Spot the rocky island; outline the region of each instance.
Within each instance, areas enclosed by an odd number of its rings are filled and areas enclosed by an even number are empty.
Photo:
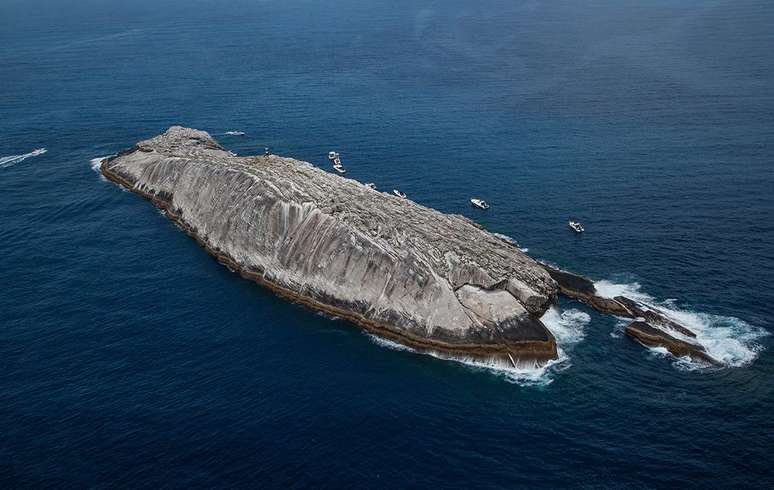
[[[292,300],[348,320],[377,335],[419,350],[512,364],[544,362],[557,358],[556,340],[539,319],[556,298],[558,286],[544,268],[513,245],[493,235],[465,217],[441,213],[399,197],[375,191],[358,182],[328,173],[305,162],[273,155],[243,157],[232,154],[216,142],[207,132],[172,126],[168,131],[104,161],[100,168],[105,177],[151,200],[224,265]]]
[[[357,181],[329,173],[305,162],[273,155],[237,156],[221,146],[206,132],[177,126],[101,162],[103,176],[149,199],[223,264],[293,301],[348,320],[375,334],[421,351],[511,365],[545,363],[558,357],[556,340],[539,319],[561,293],[604,313],[635,320],[624,330],[632,338],[649,347],[663,347],[677,357],[685,356],[710,365],[721,365],[693,340],[695,334],[654,308],[625,297],[606,298],[599,295],[589,279],[534,261],[513,244],[492,234],[463,216],[440,213],[409,200],[377,191]]]

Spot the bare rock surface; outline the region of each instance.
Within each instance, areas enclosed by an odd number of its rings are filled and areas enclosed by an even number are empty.
[[[103,163],[102,172],[109,179],[152,200],[213,255],[233,269],[293,300],[344,317],[375,333],[416,348],[474,357],[543,361],[557,358],[554,336],[537,320],[556,297],[558,286],[545,269],[515,247],[494,236],[463,216],[444,214],[405,199],[371,190],[359,182],[328,173],[305,162],[277,156],[236,157],[218,144],[207,132],[174,126],[162,135],[142,142]]]

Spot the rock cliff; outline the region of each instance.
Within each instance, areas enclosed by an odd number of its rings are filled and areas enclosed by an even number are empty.
[[[207,132],[174,126],[164,134],[143,142],[102,163],[101,172],[109,179],[151,200],[210,252],[229,267],[291,299],[347,319],[380,336],[420,349],[467,357],[493,359],[511,363],[545,361],[558,357],[555,340],[539,319],[557,295],[558,287],[546,270],[514,246],[490,234],[463,216],[445,214],[388,194],[375,191],[354,180],[333,175],[304,162],[272,155],[238,158],[219,145]]]

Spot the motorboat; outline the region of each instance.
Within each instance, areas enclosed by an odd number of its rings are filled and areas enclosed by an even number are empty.
[[[489,204],[485,201],[481,199],[475,198],[471,198],[470,201],[472,205],[483,210],[486,210],[490,208]]]
[[[246,134],[242,131],[227,131],[223,134],[230,136],[242,136]]]
[[[585,231],[581,223],[576,221],[569,221],[568,224],[571,229],[577,233],[582,233]]]
[[[346,173],[346,171],[343,166],[339,165],[334,165],[333,167],[338,173],[342,174]]]
[[[401,198],[405,199],[407,198],[406,194],[396,189],[394,189],[393,192],[395,195]]]
[[[376,185],[373,183],[365,183],[367,184],[363,184],[368,188],[374,190],[376,190]]]
[[[334,165],[335,166],[342,166],[339,153],[334,151],[330,151],[328,154],[328,158]]]

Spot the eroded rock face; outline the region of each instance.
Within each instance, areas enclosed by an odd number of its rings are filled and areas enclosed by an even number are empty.
[[[702,346],[681,340],[671,336],[662,330],[648,324],[642,321],[635,321],[628,325],[625,330],[627,335],[650,347],[665,347],[673,356],[680,357],[688,356],[695,360],[714,366],[722,366],[722,363],[710,356]]]
[[[543,361],[556,358],[556,344],[549,331],[537,320],[557,295],[557,285],[545,270],[521,251],[486,232],[465,217],[444,214],[394,196],[371,190],[358,182],[328,173],[307,163],[277,156],[236,157],[224,149],[205,132],[174,126],[161,136],[138,143],[136,147],[102,163],[102,173],[108,178],[152,200],[211,253],[243,275],[257,281],[294,300],[346,318],[378,334],[420,349],[430,349],[474,357],[495,357]]]
[[[518,345],[522,357],[531,358],[555,358],[557,354],[553,337],[540,321],[529,316],[525,307],[508,290],[498,289],[488,290],[478,286],[467,284],[455,291],[458,299],[478,328],[495,332],[505,341],[513,345]]]

